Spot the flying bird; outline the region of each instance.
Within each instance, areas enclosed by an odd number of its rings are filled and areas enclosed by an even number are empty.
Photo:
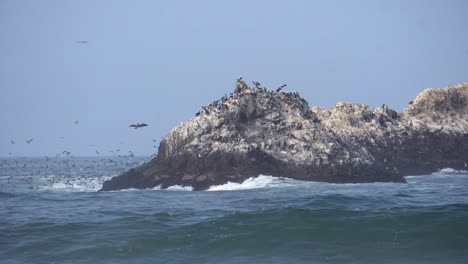
[[[132,128],[136,129],[148,126],[148,124],[144,123],[136,123],[138,124],[133,124],[128,127],[134,127]]]
[[[81,41],[76,41],[76,43],[81,44],[86,44],[89,42],[85,40],[79,40]]]
[[[278,89],[277,87],[276,92],[280,92],[283,88],[287,86],[288,85],[285,84],[281,85]]]
[[[76,119],[75,124],[78,124],[79,122],[79,120],[77,120]]]
[[[11,144],[15,144],[15,141],[11,140]]]
[[[28,144],[31,143],[33,140],[33,138],[32,138],[28,140],[26,138],[25,142]]]

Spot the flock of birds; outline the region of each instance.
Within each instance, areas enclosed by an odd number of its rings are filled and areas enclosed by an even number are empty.
[[[135,124],[131,124],[129,127],[136,129],[137,129],[149,126],[145,123],[137,123]],[[29,139],[25,139],[26,144],[30,144],[34,139],[35,138],[31,138]],[[59,153],[56,155],[61,156],[59,155],[64,154],[68,153],[71,154],[71,152],[65,150],[63,153]],[[14,145],[17,143],[12,139],[11,138],[10,142],[13,146]],[[79,119],[74,122],[76,126],[79,122]],[[100,152],[97,150],[95,151],[99,156]],[[153,139],[153,143],[155,143],[157,141]],[[9,155],[12,155],[11,151],[10,153],[9,151]],[[62,139],[65,137],[59,137]],[[121,150],[117,150],[117,152],[119,151]],[[156,145],[152,146],[155,147],[155,146]],[[111,151],[112,153],[114,152],[112,151]],[[91,146],[93,146],[92,144]]]
[[[230,98],[239,96],[239,93],[233,92],[232,91],[229,95],[225,94],[222,98],[211,103],[207,106],[203,106],[200,108],[203,108],[194,115],[198,116],[203,113],[208,114],[209,114],[211,110],[215,109],[219,111],[227,110],[227,107],[225,103]],[[276,89],[272,91],[270,91],[267,87],[263,86],[257,81],[252,81],[254,94],[255,92],[255,95],[257,91],[274,92],[279,93],[288,85],[284,84],[282,85]],[[241,76],[237,78],[237,82],[243,81],[242,76]]]
[[[101,154],[102,151],[95,149],[95,153],[102,157],[85,160],[73,156],[71,151],[62,149],[55,156],[49,157],[31,159],[26,158],[4,159],[0,165],[0,177],[8,177],[9,183],[13,176],[24,175],[26,168],[30,176],[24,177],[24,181],[34,187],[33,182],[33,176],[47,176],[47,180],[51,184],[64,181],[67,186],[72,185],[72,181],[80,180],[89,180],[89,177],[97,177],[102,176],[106,173],[109,173],[109,168],[117,169],[116,173],[120,173],[130,168],[142,163],[142,160],[138,160],[131,150],[124,154],[120,149],[111,150],[109,155]],[[145,123],[135,123],[128,126],[129,128],[140,129],[149,126]],[[255,89],[268,91],[267,87],[263,87],[259,82],[252,82]],[[221,108],[224,104],[212,102],[208,108],[216,106]],[[26,144],[31,144],[35,138],[28,138],[24,140]],[[276,92],[280,92],[287,85],[285,84],[276,89]],[[100,174],[98,168],[101,166],[108,168]],[[220,101],[225,101],[229,98],[226,94]],[[87,44],[87,41],[76,41],[80,44]],[[152,139],[154,149],[156,145],[157,140]],[[76,120],[73,124],[78,125],[80,120]],[[16,145],[15,141],[11,138],[11,144]],[[236,81],[241,81],[243,77],[239,77]],[[207,107],[202,108],[207,111]],[[10,151],[9,156],[13,155]],[[95,145],[89,145],[95,147]]]
[[[268,88],[264,86],[263,86],[257,81],[252,81],[252,83],[256,89],[261,90],[266,90],[264,91],[268,90]],[[282,85],[275,90],[277,92],[281,92],[283,88],[284,89],[287,85],[288,84],[284,84]],[[239,82],[243,80],[242,76],[240,76],[237,78],[237,82]]]
[[[120,173],[134,166],[141,164],[142,160],[136,157],[133,151],[124,152],[119,149],[109,150],[109,154],[96,149],[95,153],[102,157],[85,159],[74,157],[71,151],[62,148],[55,156],[45,156],[42,158],[25,158],[3,159],[0,163],[0,177],[7,177],[7,183],[10,183],[14,176],[22,179],[24,183],[30,184],[30,188],[33,189],[33,177],[38,176],[42,176],[47,177],[47,181],[51,184],[61,182],[70,187],[74,181],[81,180],[89,180],[90,177],[95,178],[111,173]],[[138,129],[149,126],[145,123],[130,124],[130,128]],[[32,143],[35,138],[28,138],[24,140],[26,144]],[[156,146],[157,139],[152,139],[154,149]],[[10,141],[12,145],[18,144],[12,138]],[[99,167],[103,167],[107,169],[99,173]],[[74,124],[78,126],[79,120],[75,120]],[[96,147],[94,144],[89,146]],[[10,151],[9,156],[13,155]],[[24,177],[25,173],[29,175]]]
[[[125,153],[121,152],[120,149],[110,150],[108,156],[102,151],[96,149],[95,153],[102,157],[96,158],[92,158],[86,159],[74,157],[71,151],[62,149],[54,156],[45,156],[42,158],[25,158],[3,159],[0,163],[0,177],[6,177],[8,183],[11,181],[13,176],[22,176],[26,173],[29,175],[24,177],[18,177],[28,183],[32,184],[34,176],[44,176],[49,175],[48,180],[51,184],[55,182],[65,181],[68,186],[72,180],[83,179],[91,177],[102,176],[101,174],[109,173],[109,168],[116,170],[114,172],[118,173],[136,165],[139,165],[142,161],[137,158],[131,149]],[[130,128],[139,129],[149,126],[145,123],[136,123],[129,126]],[[75,44],[85,45],[90,42],[86,40],[77,40]],[[27,144],[31,144],[35,138],[28,138],[23,141]],[[100,165],[108,169],[101,173],[97,172]],[[19,143],[11,138],[10,142],[13,146]],[[156,148],[156,140],[152,138],[153,148]],[[76,125],[80,124],[78,119],[73,123]],[[10,151],[9,156],[14,155]],[[89,146],[95,147],[93,144]],[[66,137],[59,137],[63,139]]]
[[[99,186],[106,178],[102,176],[111,176],[119,174],[131,168],[142,164],[144,159],[136,157],[131,151],[125,154],[114,157],[87,158],[81,157],[73,157],[69,151],[65,151],[54,157],[47,156],[34,158],[26,158],[4,159],[0,162],[0,183],[12,184],[15,186],[19,183],[29,189],[36,189],[40,186],[45,187],[50,187],[59,184],[71,188],[88,185],[89,183],[98,181]],[[0,184],[0,191],[8,186]]]

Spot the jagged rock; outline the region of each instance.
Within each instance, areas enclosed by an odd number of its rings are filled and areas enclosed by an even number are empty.
[[[424,90],[402,114],[392,110],[387,105],[374,109],[362,104],[338,103],[329,109],[310,108],[308,104],[298,93],[269,91],[265,89],[252,89],[242,80],[238,80],[234,93],[210,104],[190,120],[177,126],[161,141],[158,154],[154,159],[143,165],[105,182],[102,191],[130,188],[151,188],[157,186],[165,188],[175,184],[192,186],[199,191],[214,185],[229,182],[241,182],[247,178],[261,174],[288,177],[296,179],[343,183],[372,182],[405,182],[403,176],[429,173],[439,168],[448,167],[459,169],[464,168],[468,158],[468,84],[442,89]]]

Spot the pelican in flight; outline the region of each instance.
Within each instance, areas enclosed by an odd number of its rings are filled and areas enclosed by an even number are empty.
[[[136,129],[148,126],[148,124],[144,123],[136,123],[138,124],[133,124],[128,127],[134,127],[132,128]]]
[[[280,92],[283,88],[287,86],[288,85],[285,84],[281,85],[278,89],[277,87],[276,92]]]

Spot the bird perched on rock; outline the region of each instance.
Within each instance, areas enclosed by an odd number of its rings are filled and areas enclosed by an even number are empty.
[[[128,127],[134,127],[132,128],[136,129],[148,126],[148,124],[144,123],[136,123],[138,124],[133,124]]]
[[[276,92],[280,92],[283,88],[287,86],[288,85],[285,84],[281,85],[278,89],[277,87]]]
[[[259,82],[255,81],[254,81],[251,83],[255,85],[254,86],[257,88],[261,87],[261,84]]]
[[[243,81],[241,76],[238,78],[237,79],[236,86],[234,92],[235,93],[241,93],[245,90],[249,89],[248,85]]]

